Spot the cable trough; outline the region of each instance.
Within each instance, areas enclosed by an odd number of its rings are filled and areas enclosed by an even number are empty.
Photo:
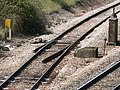
[[[95,13],[96,14],[90,15],[91,16],[85,18],[85,19],[81,21],[77,24],[74,26],[70,28],[54,39],[46,43],[42,46],[34,50],[34,52],[35,52],[33,56],[31,57],[13,73],[5,80],[4,81],[0,86],[0,88],[1,90],[8,86],[11,82],[11,81],[15,80],[15,78],[19,76],[23,70],[24,71],[29,65],[30,67],[31,62],[32,64],[33,62],[37,57],[41,55],[42,57],[43,52],[47,52],[44,50],[49,49],[54,48],[54,47],[58,42],[58,40],[61,40],[63,36],[64,36],[72,31],[76,28],[81,25],[85,22],[98,15],[114,7],[119,5],[120,3],[120,2],[112,6],[108,7],[107,7],[104,9]],[[57,65],[61,62],[65,55],[66,56],[76,45],[88,35],[97,27],[106,21],[110,16],[108,16],[108,17],[101,21],[97,24],[91,28],[85,33],[76,40],[74,40],[76,41],[67,45],[63,48],[62,49],[58,49],[58,52],[55,53],[49,56],[48,56],[42,60],[42,63],[46,63],[52,61],[50,60],[56,59],[51,63],[53,64],[51,64],[46,68],[45,69],[40,76],[36,79],[38,80],[35,80],[34,84],[30,89],[30,90],[34,90],[37,89],[42,82],[45,81],[46,78],[48,78]]]

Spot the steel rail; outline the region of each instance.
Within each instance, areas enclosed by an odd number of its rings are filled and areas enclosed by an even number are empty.
[[[98,24],[96,25],[92,28],[83,36],[82,35],[82,40],[89,34],[97,27],[107,20],[108,19],[110,18],[110,16],[106,18]],[[66,47],[60,51],[52,55],[55,55],[52,57],[52,56],[46,58],[41,62],[46,63],[55,58],[57,57],[54,57],[54,56],[58,55],[59,57],[58,53],[60,54],[61,53],[66,49]],[[116,13],[119,13],[120,11],[118,12]],[[68,46],[67,45],[67,47],[68,47]]]
[[[104,9],[100,11],[98,11],[93,15],[89,15],[91,16],[87,17],[83,20],[77,24],[73,26],[63,33],[54,39],[56,40],[61,38],[69,32],[73,30],[85,22],[98,15],[110,9],[119,5],[120,5],[120,2],[112,6],[108,7],[107,7]]]
[[[110,9],[114,7],[119,5],[120,3],[120,2],[116,4],[109,7],[107,7],[104,9],[100,11],[95,13],[95,14],[88,17],[83,20],[76,25],[72,27],[60,35],[54,39],[48,42],[41,47],[37,49],[35,54],[33,55],[35,56],[33,56],[22,65],[13,73],[0,85],[0,89],[2,89],[8,85],[10,80],[13,80],[15,76],[19,75],[21,71],[25,69],[25,67],[26,67],[40,54],[48,47],[52,45],[50,44],[55,44],[56,43],[58,39],[62,38],[62,37],[73,29],[80,25],[86,21],[102,13],[102,12],[106,12],[105,11]],[[66,51],[67,50],[63,51],[66,52]],[[69,48],[70,50],[70,47],[68,47]],[[72,44],[71,48],[72,46],[73,46]]]
[[[68,46],[66,46],[66,47],[59,51],[48,57],[43,60],[42,59],[42,63],[46,63],[52,60],[61,55],[64,51],[64,50],[68,48]]]
[[[120,84],[119,84],[112,90],[120,90]]]
[[[95,83],[97,82],[97,78],[98,76],[98,79],[101,78],[102,79],[102,75],[106,75],[106,72],[104,70],[103,72],[94,78],[90,81],[92,82],[89,81],[84,84],[77,89],[78,90],[85,90],[91,86]],[[120,11],[118,11],[114,14],[116,14],[120,13]],[[106,18],[107,19],[111,18],[110,17],[110,16]],[[100,75],[101,75],[100,78],[99,76]],[[93,83],[92,81],[93,79]],[[94,81],[95,79],[96,81]],[[109,73],[109,70],[108,71]],[[103,76],[103,78],[104,78],[104,77]],[[116,90],[117,90],[117,89],[116,88]]]
[[[49,46],[49,43],[48,43],[45,45],[40,49],[31,57],[29,58],[31,59],[29,59],[22,65],[13,73],[0,85],[0,90],[1,90],[9,84],[9,81],[15,79],[13,78],[20,74],[21,71],[25,69],[25,67],[27,67],[36,57],[37,59],[37,56],[41,54],[44,50],[46,47],[47,46]],[[50,41],[53,42],[55,41]]]
[[[44,49],[48,48],[48,46],[52,45],[50,44],[55,44],[56,42],[56,40],[54,39],[49,41],[43,45],[39,47],[32,51],[35,53],[38,51],[39,51],[39,49],[43,48],[41,47],[46,47]]]
[[[106,20],[110,18],[110,16],[109,16],[103,20],[96,25],[90,29],[88,30],[89,31],[84,34],[78,39],[73,43],[68,46],[69,47],[64,50],[64,51],[54,63],[48,68],[47,68],[43,74],[31,88],[30,90],[34,90],[37,89],[42,82],[42,81],[46,81],[45,80],[44,78],[48,78],[51,73],[55,68],[62,60],[69,52],[71,50],[81,41],[88,35],[92,32],[93,32],[94,29],[99,26],[106,21]],[[118,13],[118,12],[117,11],[117,13]]]
[[[111,17],[110,16],[106,18],[107,18],[100,22],[100,23],[94,26],[93,28],[90,29],[87,33],[86,33],[72,44],[70,44],[70,45],[49,68],[47,68],[47,70],[44,72],[44,74],[38,79],[37,82],[33,85],[30,90],[34,90],[37,89],[42,82],[42,81],[45,81],[45,79],[44,78],[48,78],[51,73],[55,68],[62,60],[64,57],[70,50],[76,46],[76,44],[78,44],[79,43],[79,41],[82,41],[87,35],[90,34],[95,28],[101,25],[101,24]],[[70,29],[73,29],[76,28],[77,26],[79,26],[80,23],[74,26],[73,28],[70,28],[67,32],[69,32]],[[66,31],[63,34],[58,37],[56,39],[58,38],[58,39],[64,36],[63,35],[65,35]],[[84,23],[87,20],[87,17],[85,21],[83,20]],[[104,12],[104,10],[103,11],[101,11],[101,13]],[[116,5],[119,5],[120,3]],[[119,11],[117,13],[119,13]],[[95,15],[96,16],[97,14]],[[88,19],[90,19],[88,18]],[[112,8],[112,7],[111,7]],[[91,16],[92,17],[92,16]]]
[[[55,41],[56,41],[60,39],[65,35],[73,30],[85,22],[98,15],[106,11],[119,5],[120,3],[120,2],[112,6],[108,7],[106,7],[106,8],[96,12],[96,13],[91,15],[87,17],[86,18],[75,25],[71,27],[67,30],[54,39],[52,40]],[[34,52],[38,51],[41,47],[39,47],[35,49]],[[50,42],[47,43],[52,44],[53,42],[50,43]],[[43,44],[43,46],[44,46],[44,45]]]
[[[110,66],[108,66],[110,67],[106,69],[99,74],[94,77],[79,87],[77,90],[86,90],[92,86],[99,81],[105,77],[109,74],[113,72],[115,70],[120,67],[120,59],[119,61]]]

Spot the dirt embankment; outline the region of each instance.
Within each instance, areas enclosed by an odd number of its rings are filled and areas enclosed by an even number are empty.
[[[61,9],[58,11],[56,11],[46,15],[47,21],[46,25],[46,29],[52,31],[50,32],[55,33],[58,31],[55,31],[56,28],[62,24],[64,24],[71,20],[72,19],[76,17],[79,17],[92,10],[104,5],[114,1],[115,0],[88,0],[84,1],[80,0],[82,1],[78,1],[76,5],[72,6],[67,10],[68,9]]]

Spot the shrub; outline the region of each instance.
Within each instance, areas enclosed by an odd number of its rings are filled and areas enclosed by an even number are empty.
[[[0,24],[3,28],[4,26],[4,22],[6,18],[11,18],[13,23],[12,26],[12,28],[14,35],[31,35],[42,34],[47,33],[46,29],[45,28],[44,19],[41,11],[39,11],[40,9],[40,7],[38,11],[38,8],[37,8],[29,2],[26,0],[0,0],[0,22],[1,20]]]

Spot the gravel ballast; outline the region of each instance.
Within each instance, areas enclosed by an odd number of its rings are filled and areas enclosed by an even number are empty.
[[[67,77],[66,78],[66,79],[58,83],[54,82],[52,83],[50,87],[51,87],[50,90],[76,90],[81,84],[92,76],[96,74],[102,69],[109,65],[111,63],[118,61],[120,57],[120,48],[118,47],[117,47],[113,49],[107,54],[109,55],[105,56],[99,60],[92,63],[88,66],[85,67],[81,69],[82,68],[78,68],[76,72]],[[55,78],[58,79],[60,78]],[[55,81],[57,81],[56,79]]]
[[[87,60],[91,62],[89,63],[88,64],[86,59],[81,59],[77,60],[78,59],[73,56],[71,56],[71,54],[65,57],[66,60],[67,61],[62,63],[67,64],[60,70],[58,75],[54,81],[49,85],[47,89],[44,88],[44,90],[48,90],[48,88],[51,90],[74,90],[78,88],[80,84],[86,80],[86,79],[90,78],[93,74],[97,74],[98,72],[96,71],[98,71],[111,63],[116,60],[117,61],[120,57],[120,49],[117,45],[114,49],[108,51],[111,51],[107,53],[107,56],[105,56],[99,60],[100,59],[91,60]],[[38,46],[35,46],[30,44],[26,44],[22,46],[21,47],[9,52],[9,56],[0,61],[0,75],[3,76],[11,74],[11,72],[15,71],[19,66],[27,60],[28,60],[29,57],[33,55],[32,49],[33,50]],[[79,45],[81,48],[89,46],[102,47],[103,47],[104,43],[104,38],[106,38],[108,36],[106,31],[108,30],[108,21],[107,21],[99,27],[95,29],[95,31],[88,36],[85,40],[81,41]],[[90,15],[97,11],[95,11],[95,10],[94,10],[90,12],[81,17],[78,17],[74,19],[67,23],[57,27],[54,32],[56,32],[55,34],[49,35],[45,35],[41,36],[43,39],[48,41],[52,39],[62,32],[67,29],[84,19],[85,17]],[[102,9],[103,8],[107,7],[108,5],[98,9],[97,10],[98,11]],[[113,4],[120,1],[118,0],[115,2],[111,4]],[[67,62],[69,59],[69,63]],[[82,64],[79,63],[83,62]],[[109,5],[111,5],[110,3]],[[76,60],[74,60],[75,58]],[[77,61],[78,63],[76,63]],[[82,65],[83,63],[83,67]],[[32,73],[34,73],[33,71]],[[82,61],[79,61],[80,60]]]
[[[55,79],[51,85],[49,87],[50,89],[48,90],[75,90],[84,82],[93,76],[94,75],[99,73],[97,72],[100,72],[103,68],[107,68],[107,66],[119,60],[120,56],[120,47],[118,46],[112,46],[113,50],[109,49],[106,56],[105,56],[99,60],[94,62],[87,66],[83,68],[79,68],[75,71],[76,72],[72,74],[67,76],[66,75],[62,77],[61,82],[59,79],[59,77]],[[99,47],[103,47],[104,43],[104,39],[108,37],[108,21],[106,21],[106,22],[102,24],[102,25],[95,29],[93,33],[92,33],[88,36],[84,39],[86,40],[81,41],[80,44],[81,48],[86,47],[92,47],[90,46]],[[118,19],[120,16],[120,14],[118,14]],[[66,67],[65,65],[64,69],[65,71],[65,67]],[[66,69],[68,70],[67,67]],[[60,75],[62,74],[57,74]],[[56,82],[59,81],[60,81],[60,82]]]

